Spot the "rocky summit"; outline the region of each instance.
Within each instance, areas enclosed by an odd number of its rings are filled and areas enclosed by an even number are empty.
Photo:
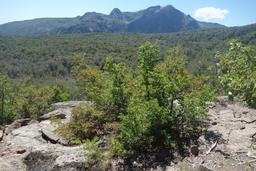
[[[209,111],[206,129],[202,131],[201,135],[196,143],[190,147],[190,155],[177,162],[172,161],[164,166],[162,165],[152,167],[148,170],[159,170],[179,171],[184,170],[191,171],[228,171],[255,170],[256,166],[256,110],[245,107],[238,102],[229,102],[227,97],[219,97],[216,102],[209,103]],[[60,137],[54,132],[59,125],[51,119],[52,117],[60,119],[62,123],[69,122],[72,108],[80,104],[89,104],[88,102],[78,101],[65,102],[53,104],[55,110],[40,117],[39,121],[34,121],[27,119],[17,120],[0,131],[0,170],[4,171],[77,171],[84,170],[83,163],[87,158],[81,146],[70,146]],[[140,163],[134,160],[133,165],[128,167],[133,170],[145,170]],[[116,161],[113,161],[111,170],[122,170]]]
[[[109,15],[93,12],[88,12],[81,16],[76,17],[72,18],[42,18],[30,20],[12,22],[0,25],[0,35],[19,36],[32,36],[53,35],[68,34],[77,33],[100,32],[125,32],[148,33],[164,33],[177,32],[181,31],[202,29],[217,28],[224,28],[225,26],[216,23],[202,22],[198,21],[190,16],[185,14],[181,11],[175,8],[171,5],[163,7],[159,6],[153,6],[146,9],[133,12],[122,12],[118,8],[114,8]]]

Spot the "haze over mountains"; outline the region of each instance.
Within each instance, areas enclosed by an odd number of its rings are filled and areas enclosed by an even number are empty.
[[[149,8],[135,12],[121,12],[118,8],[113,9],[109,15],[94,12],[90,12],[86,13],[82,16],[71,18],[44,18],[22,21],[12,22],[0,25],[0,35],[17,36],[29,36],[52,35],[69,34],[76,33],[99,32],[127,32],[150,33],[166,33],[200,29],[213,28],[222,28],[226,26],[215,23],[200,22],[193,18],[189,15],[187,15],[170,5],[164,7],[158,6],[149,7]]]

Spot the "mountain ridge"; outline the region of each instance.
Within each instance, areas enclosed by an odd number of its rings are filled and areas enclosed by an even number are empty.
[[[74,17],[68,18],[39,18],[30,20],[18,21],[8,23],[0,25],[0,35],[15,36],[31,36],[52,35],[69,34],[76,33],[99,32],[127,32],[150,33],[167,33],[191,30],[214,28],[221,28],[226,26],[215,23],[210,23],[202,22],[198,21],[189,15],[187,15],[177,9],[171,5],[168,5],[164,7],[158,6],[153,6],[146,9],[135,12],[122,12],[119,8],[114,8],[109,14],[105,14],[94,12],[88,12],[81,16]]]

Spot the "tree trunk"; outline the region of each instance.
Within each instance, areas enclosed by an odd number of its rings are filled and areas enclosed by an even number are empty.
[[[5,122],[4,117],[4,97],[5,99],[4,95],[4,91],[2,89],[1,92],[1,114],[2,122],[4,123]]]

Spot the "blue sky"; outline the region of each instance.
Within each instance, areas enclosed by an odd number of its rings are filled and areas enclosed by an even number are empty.
[[[157,5],[165,6],[166,5],[173,5],[173,6],[187,14],[189,14],[197,19],[212,22],[217,22],[229,26],[237,26],[249,24],[256,23],[256,0],[0,0],[0,24],[12,21],[31,19],[35,18],[50,17],[74,17],[79,15],[83,15],[85,12],[89,12],[94,11],[103,13],[108,14],[112,9],[116,7],[123,11],[135,11],[146,8],[150,6]]]

